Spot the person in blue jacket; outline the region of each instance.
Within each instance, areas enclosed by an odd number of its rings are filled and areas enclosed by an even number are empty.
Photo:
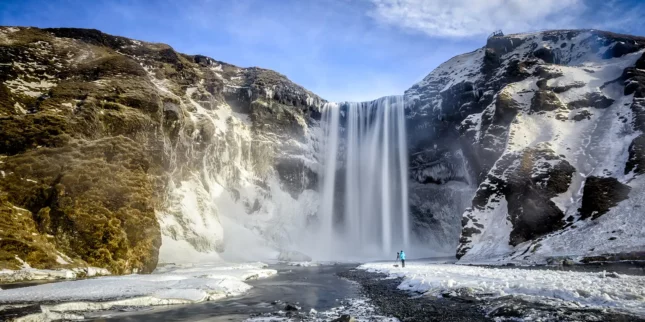
[[[399,254],[398,254],[402,264],[402,267],[405,267],[405,254],[403,250],[401,250]]]

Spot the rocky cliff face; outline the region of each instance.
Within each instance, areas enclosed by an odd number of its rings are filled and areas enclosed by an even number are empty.
[[[523,261],[541,260],[550,256],[588,256],[644,250],[645,242],[641,204],[644,195],[642,171],[643,91],[645,39],[591,30],[564,30],[491,37],[483,48],[453,58],[436,69],[422,81],[406,91],[409,136],[415,138],[411,143],[411,175],[418,183],[411,187],[411,195],[430,189],[465,193],[472,201],[467,208],[453,198],[411,200],[422,218],[441,217],[451,221],[461,219],[461,234],[446,233],[446,225],[439,225],[438,233],[457,246],[457,256],[464,261],[510,260]],[[455,217],[439,209],[441,203],[464,210]],[[470,182],[477,191],[454,187],[461,182]]]
[[[84,29],[44,29],[1,27],[0,32],[0,241],[0,268],[14,269],[28,265],[37,268],[63,268],[89,265],[108,268],[114,273],[151,272],[159,261],[192,260],[206,253],[215,254],[237,245],[224,244],[224,234],[241,235],[251,231],[264,237],[263,243],[275,246],[284,244],[283,221],[295,220],[289,214],[305,218],[314,210],[315,164],[311,126],[319,119],[322,99],[273,71],[257,68],[240,68],[205,57],[181,54],[164,44],[147,43]],[[230,231],[223,231],[223,217],[227,218]]]

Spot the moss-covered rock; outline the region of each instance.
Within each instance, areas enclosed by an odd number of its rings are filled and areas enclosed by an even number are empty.
[[[22,260],[37,268],[61,268],[58,254],[69,260],[69,267],[91,265],[110,269],[112,273],[149,272],[155,268],[160,244],[160,228],[155,217],[155,210],[166,211],[170,203],[167,188],[194,175],[204,169],[204,159],[224,186],[231,188],[240,182],[244,172],[250,172],[260,190],[268,190],[265,179],[276,172],[276,157],[288,149],[300,148],[289,139],[304,140],[307,123],[318,116],[323,100],[276,72],[258,68],[241,68],[205,57],[180,54],[168,45],[143,42],[105,34],[97,30],[66,28],[45,29],[0,27],[0,159],[0,188],[2,220],[0,267],[19,268]],[[232,116],[228,104],[236,111],[249,114],[251,125]],[[204,246],[207,240],[197,235],[186,241]],[[281,166],[278,174],[286,183],[292,177]],[[258,200],[250,200],[249,210],[259,210]],[[222,251],[220,246],[202,247],[204,251]],[[302,164],[301,171],[311,178],[311,170]],[[229,158],[238,158],[243,169],[232,163]]]
[[[0,154],[6,154],[11,155],[41,146],[44,147],[59,147],[65,145],[72,137],[68,134],[70,127],[68,120],[57,115],[49,114],[33,114],[31,115],[21,115],[5,117],[0,117],[0,148]]]
[[[530,108],[531,112],[535,113],[548,111],[552,111],[565,108],[563,103],[562,103],[554,92],[549,90],[540,90],[535,93],[532,99]]]
[[[129,139],[121,136],[90,142],[78,141],[61,148],[44,148],[5,158],[1,166],[5,174],[4,180],[0,181],[0,190],[5,192],[10,202],[31,212],[40,235],[54,235],[53,243],[67,255],[77,257],[94,266],[108,268],[115,273],[125,273],[135,271],[151,272],[156,265],[157,251],[161,241],[152,201],[152,188],[147,176],[150,164],[140,145]]]

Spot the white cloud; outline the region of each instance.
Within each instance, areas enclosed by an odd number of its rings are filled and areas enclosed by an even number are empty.
[[[381,23],[423,32],[431,36],[446,37],[465,37],[486,35],[498,29],[502,29],[505,33],[560,28],[573,28],[580,14],[586,9],[582,0],[543,0],[539,1],[517,0],[371,0],[374,6],[368,14]]]

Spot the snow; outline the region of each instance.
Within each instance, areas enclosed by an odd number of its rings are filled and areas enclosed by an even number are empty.
[[[645,315],[645,276],[629,276],[616,274],[544,270],[487,268],[483,267],[446,264],[434,264],[422,262],[409,262],[405,268],[394,267],[389,263],[371,263],[362,265],[358,268],[371,272],[383,273],[391,277],[404,278],[398,288],[407,291],[421,293],[431,296],[437,296],[459,290],[464,290],[478,298],[500,297],[510,295],[529,301],[580,308],[612,309],[638,315]]]
[[[71,279],[77,278],[79,276],[85,276],[89,277],[107,275],[111,275],[107,269],[91,267],[68,269],[60,269],[56,270],[40,269],[31,268],[27,264],[23,262],[23,268],[19,270],[10,270],[4,269],[0,270],[0,282],[12,282],[36,280],[48,280]],[[63,261],[67,261],[59,255],[58,260]]]
[[[267,268],[264,263],[229,264],[216,264],[188,265],[181,266],[169,265],[160,267],[153,274],[100,277],[91,279],[61,282],[0,291],[0,302],[9,303],[64,302],[59,304],[41,305],[44,312],[59,312],[105,310],[120,306],[148,306],[195,303],[215,300],[226,297],[239,295],[252,288],[245,281],[272,276],[278,272]]]

